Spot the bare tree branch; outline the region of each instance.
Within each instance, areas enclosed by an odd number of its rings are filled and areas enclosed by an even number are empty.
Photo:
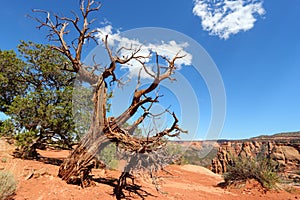
[[[44,21],[39,18],[31,17],[39,23],[38,29],[45,27],[49,30],[48,40],[59,45],[53,45],[52,49],[57,50],[67,57],[70,63],[66,63],[62,68],[64,70],[77,73],[82,81],[89,83],[93,86],[93,100],[94,104],[92,122],[88,131],[76,148],[64,162],[60,168],[58,175],[69,183],[75,183],[79,181],[84,188],[87,184],[84,181],[89,179],[89,174],[93,165],[90,163],[98,150],[107,145],[109,140],[120,145],[124,151],[129,152],[131,156],[127,167],[125,168],[130,171],[122,173],[119,183],[126,182],[126,177],[130,177],[130,172],[135,168],[147,169],[152,177],[154,172],[163,167],[164,161],[157,161],[158,159],[167,157],[161,153],[163,148],[166,144],[164,137],[178,137],[180,133],[186,132],[179,127],[177,116],[166,109],[163,113],[155,114],[151,113],[151,109],[154,104],[158,102],[159,95],[154,93],[156,92],[160,83],[166,79],[175,80],[172,76],[177,68],[175,62],[179,59],[183,58],[179,52],[171,59],[155,54],[156,64],[152,68],[146,65],[146,61],[148,61],[152,54],[146,55],[142,55],[142,46],[121,47],[114,53],[108,43],[108,36],[106,35],[103,41],[110,60],[109,65],[102,70],[100,74],[96,75],[95,70],[98,70],[98,65],[93,58],[94,66],[85,66],[81,61],[83,47],[90,39],[97,43],[95,35],[99,30],[90,28],[95,19],[90,19],[91,13],[98,11],[102,5],[93,0],[80,0],[80,14],[73,13],[73,18],[52,15],[48,12],[43,10],[33,10],[33,12],[45,15]],[[111,79],[110,84],[115,83],[122,84],[121,80],[116,76],[116,68],[125,65],[131,65],[137,62],[140,68],[137,84],[130,105],[125,109],[123,113],[115,118],[107,118],[106,114],[107,110],[107,81]],[[133,135],[134,130],[149,116],[155,118],[166,112],[170,113],[174,120],[171,126],[159,132],[155,129],[151,129],[148,133],[147,137],[137,137]],[[143,69],[153,80],[149,87],[143,88],[141,84],[141,75]],[[138,114],[142,108],[143,113],[135,120],[133,124],[124,129],[120,128],[132,117]],[[67,36],[72,29],[77,36],[74,40],[69,40]],[[166,67],[160,64],[161,59],[167,62]]]
[[[30,17],[36,20],[40,25],[37,27],[40,28],[45,27],[49,29],[49,33],[48,37],[50,41],[59,42],[60,46],[52,46],[52,48],[62,53],[71,61],[74,72],[78,72],[81,76],[85,76],[82,79],[94,85],[99,79],[90,73],[82,66],[81,59],[82,50],[83,46],[87,40],[91,39],[97,43],[95,35],[98,31],[97,29],[90,30],[89,25],[95,20],[89,20],[89,14],[96,11],[100,9],[101,5],[94,1],[88,0],[86,4],[84,0],[80,0],[80,8],[83,22],[81,28],[79,24],[80,20],[78,15],[73,11],[74,19],[66,17],[61,17],[57,15],[53,15],[54,20],[52,20],[50,12],[36,9],[32,11],[34,12],[44,14],[46,15],[45,20],[42,20],[38,18]],[[68,27],[71,24],[78,34],[76,45],[75,46],[75,41],[71,42],[75,55],[72,55],[71,51],[70,46],[68,46],[64,36],[69,33]]]

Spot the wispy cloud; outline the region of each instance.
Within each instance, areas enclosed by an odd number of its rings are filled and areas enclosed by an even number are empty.
[[[111,25],[107,25],[97,30],[99,31],[96,36],[101,43],[105,36],[108,35],[108,44],[115,49],[122,49],[118,52],[120,57],[125,56],[130,56],[132,52],[127,50],[128,48],[134,49],[141,48],[137,55],[138,56],[142,56],[146,57],[153,54],[154,51],[159,55],[171,59],[179,52],[179,56],[185,56],[181,59],[176,60],[175,64],[179,67],[186,65],[191,65],[192,61],[192,55],[185,50],[189,46],[188,43],[178,43],[174,40],[166,41],[162,41],[155,43],[142,43],[137,39],[133,39],[122,36],[118,30],[114,30]],[[138,76],[141,67],[142,67],[141,63],[136,60],[131,60],[130,62],[123,66],[123,68],[128,68],[129,72],[129,76],[132,77]],[[150,58],[144,58],[143,62],[145,62],[148,70],[147,71],[151,73],[151,69],[153,65],[153,61],[150,56]],[[150,75],[146,73],[143,69],[140,74],[142,78],[150,78]]]
[[[249,30],[253,27],[257,17],[265,14],[265,10],[262,4],[262,0],[194,0],[194,4],[193,13],[201,18],[201,23],[204,30],[209,32],[210,35],[216,35],[224,39],[228,39],[232,35],[239,33],[241,31],[245,31]]]

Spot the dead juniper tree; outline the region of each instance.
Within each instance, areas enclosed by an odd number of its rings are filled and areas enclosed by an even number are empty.
[[[168,128],[151,135],[139,137],[133,135],[134,130],[144,121],[147,116],[151,116],[151,110],[152,105],[158,102],[159,95],[151,95],[157,90],[159,85],[163,80],[168,79],[172,80],[172,76],[176,69],[175,62],[183,57],[178,53],[171,59],[155,54],[156,63],[154,73],[150,73],[145,64],[145,59],[151,57],[140,55],[141,47],[137,47],[125,48],[129,56],[118,56],[118,53],[112,51],[108,43],[108,36],[104,37],[103,43],[110,59],[109,67],[104,67],[99,75],[93,72],[100,66],[87,66],[82,63],[82,50],[84,45],[90,40],[97,42],[95,35],[98,30],[90,28],[95,19],[90,19],[91,13],[96,12],[100,9],[100,4],[92,0],[80,0],[80,15],[73,12],[74,18],[63,17],[41,10],[35,10],[33,11],[45,15],[45,19],[38,17],[33,19],[39,22],[38,28],[46,27],[49,31],[48,39],[52,42],[57,42],[51,47],[60,52],[68,58],[70,65],[66,65],[64,69],[78,74],[81,80],[89,84],[93,87],[93,113],[90,128],[84,136],[81,141],[59,168],[58,176],[69,183],[80,184],[84,187],[88,186],[91,180],[89,174],[93,166],[93,160],[97,152],[104,148],[109,142],[113,142],[117,144],[119,148],[130,155],[128,163],[120,177],[115,192],[117,196],[122,197],[122,188],[126,187],[126,178],[132,178],[132,174],[134,170],[147,171],[153,178],[155,172],[163,168],[167,157],[162,149],[166,143],[165,137],[177,137],[182,131],[178,125],[178,120],[175,114],[168,111],[175,121]],[[147,86],[142,88],[140,84],[140,76],[130,104],[119,116],[111,117],[107,117],[107,97],[108,85],[113,83],[120,82],[115,72],[117,68],[133,60],[137,61],[142,66],[140,71],[144,70],[148,75],[152,77],[152,83]],[[69,43],[65,38],[70,31],[75,31],[71,34],[77,33],[76,39]],[[142,115],[135,117],[136,121],[126,128],[122,128],[125,123],[134,116],[140,114]],[[168,65],[162,66],[158,60],[163,59]],[[137,110],[142,110],[143,114]]]

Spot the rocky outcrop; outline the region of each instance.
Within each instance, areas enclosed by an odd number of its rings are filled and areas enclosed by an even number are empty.
[[[285,165],[286,161],[285,155],[283,151],[283,149],[281,145],[273,145],[275,146],[271,149],[270,158],[271,158],[276,161],[280,164]]]
[[[300,166],[300,161],[299,144],[287,144],[277,143],[274,141],[265,142],[253,141],[244,141],[242,142],[228,142],[222,143],[218,151],[217,155],[212,161],[211,170],[216,173],[221,174],[225,173],[227,171],[227,167],[233,163],[233,158],[237,156],[247,158],[252,158],[258,156],[263,156],[267,158],[270,158],[277,162],[280,167],[285,171],[289,171],[298,170],[299,172]]]
[[[300,154],[298,150],[291,146],[282,146],[282,150],[285,158],[287,161],[288,162],[295,162],[299,163],[300,161]]]

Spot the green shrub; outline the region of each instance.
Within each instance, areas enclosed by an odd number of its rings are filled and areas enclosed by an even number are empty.
[[[113,143],[112,143],[108,145],[103,149],[102,149],[99,156],[97,156],[98,159],[104,162],[109,169],[117,169],[118,167],[119,161],[116,154],[116,145]]]
[[[229,185],[236,182],[243,182],[250,179],[254,179],[261,183],[264,188],[271,189],[276,187],[276,185],[279,181],[279,177],[275,169],[276,169],[276,164],[273,160],[264,158],[243,158],[239,157],[234,159],[233,158],[234,163],[232,166],[228,166],[227,172],[224,175],[225,182],[228,186]]]
[[[189,163],[184,154],[185,152],[185,151],[181,145],[177,144],[168,143],[166,147],[166,152],[169,157],[172,157],[174,161],[170,164],[178,164],[180,165],[189,164]]]
[[[22,133],[19,133],[16,137],[17,144],[18,148],[15,153],[14,156],[19,158],[32,159],[37,158],[38,154],[36,150],[37,145],[38,133],[35,131],[26,131]]]
[[[183,154],[183,159],[189,164],[202,166],[208,168],[211,164],[211,160],[215,158],[217,154],[218,150],[217,148],[212,148],[204,158],[202,155],[202,153],[200,149],[194,148],[189,146]]]
[[[15,179],[12,173],[7,171],[0,171],[0,200],[3,200],[11,198],[14,194],[16,190],[16,186],[17,184]]]
[[[13,137],[14,135],[15,130],[14,125],[11,119],[6,119],[8,120],[0,121],[0,136],[9,137]]]

